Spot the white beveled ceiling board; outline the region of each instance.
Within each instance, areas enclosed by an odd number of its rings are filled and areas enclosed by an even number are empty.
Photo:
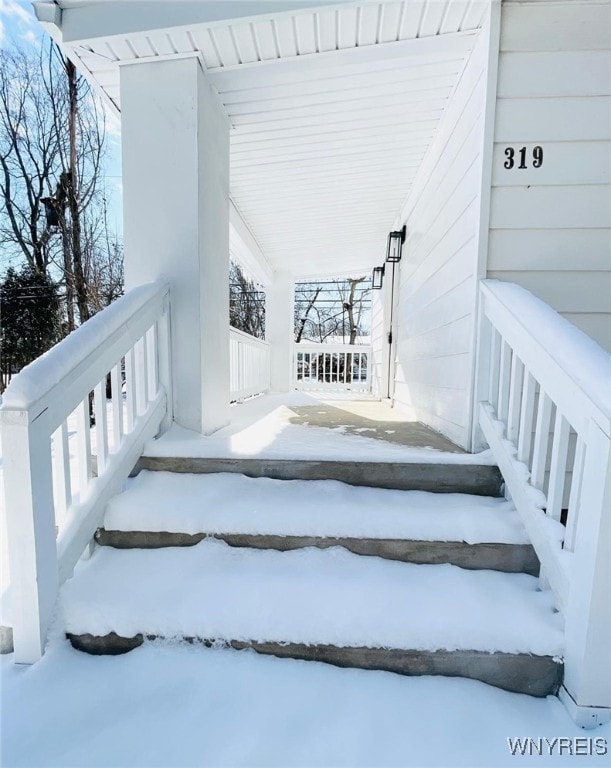
[[[231,121],[231,196],[253,239],[273,268],[304,274],[329,273],[334,263],[338,269],[368,269],[383,260],[386,236],[404,201],[470,53],[489,0],[366,0],[361,2],[296,4],[223,2],[176,3],[180,10],[164,28],[155,28],[155,14],[146,19],[147,32],[129,26],[113,35],[104,35],[105,24],[90,26],[91,37],[66,41],[74,32],[79,12],[111,15],[116,30],[125,20],[123,2],[99,3],[92,0],[59,0],[63,9],[59,37],[85,73],[119,109],[119,63],[197,53]],[[250,10],[249,18],[235,18],[246,4]],[[219,7],[234,9],[218,19]],[[201,13],[185,16],[187,6]],[[72,31],[66,36],[68,20],[72,18]],[[271,5],[284,12],[269,13]]]

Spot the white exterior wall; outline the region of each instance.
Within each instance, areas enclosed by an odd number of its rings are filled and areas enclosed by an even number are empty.
[[[491,204],[488,276],[518,283],[544,300],[607,349],[611,348],[611,3],[539,0],[535,2],[503,2]],[[504,169],[506,147],[527,147],[528,169]],[[534,169],[530,159],[534,146],[543,147],[543,165]]]
[[[443,117],[435,138],[413,185],[399,225],[407,223],[407,238],[403,248],[396,317],[393,324],[396,347],[394,400],[400,409],[410,408],[416,417],[462,446],[469,445],[475,303],[479,241],[478,237],[482,180],[482,154],[488,50],[488,36],[483,30]]]

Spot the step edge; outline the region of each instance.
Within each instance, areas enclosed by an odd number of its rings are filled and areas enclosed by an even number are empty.
[[[495,570],[507,573],[525,573],[538,577],[540,565],[534,549],[529,543],[485,542],[469,543],[461,541],[331,536],[312,536],[271,534],[213,533],[187,534],[180,532],[125,531],[97,529],[94,540],[101,546],[108,546],[118,549],[160,549],[168,547],[191,547],[207,539],[221,540],[233,547],[290,551],[310,547],[324,549],[339,546],[359,556],[370,556],[402,562],[421,564],[454,564],[470,570]],[[484,562],[477,562],[478,558]]]
[[[406,462],[378,462],[350,460],[298,459],[251,459],[199,457],[143,457],[138,461],[131,476],[137,475],[141,470],[196,474],[208,474],[224,472],[239,473],[251,477],[268,477],[281,480],[299,479],[308,480],[335,479],[350,485],[401,490],[421,490],[440,493],[467,493],[498,498],[501,494],[503,480],[498,466],[489,464]],[[458,477],[443,477],[457,472],[461,472]]]
[[[507,690],[539,697],[556,694],[562,684],[564,664],[562,659],[549,655],[540,655],[523,652],[484,651],[476,649],[432,650],[294,643],[279,641],[250,641],[179,636],[180,640],[190,645],[201,645],[208,648],[231,648],[235,650],[253,650],[259,654],[310,661],[317,661],[347,668],[386,671],[408,676],[433,675],[467,677]],[[133,650],[147,642],[177,640],[159,635],[141,633],[126,638],[112,632],[102,636],[85,633],[66,633],[67,638],[75,649],[94,655],[119,655]],[[539,670],[534,676],[522,673],[521,681],[511,669],[511,665],[519,667],[526,664],[535,665]],[[496,681],[494,667],[501,663],[510,666]],[[425,671],[415,671],[414,667],[418,662]]]

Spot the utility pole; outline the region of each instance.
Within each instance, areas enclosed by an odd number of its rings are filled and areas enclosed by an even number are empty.
[[[68,206],[70,211],[71,227],[71,244],[74,285],[80,322],[82,325],[89,317],[87,290],[82,261],[81,230],[78,191],[77,136],[77,129],[76,122],[78,106],[78,78],[75,66],[67,57],[64,62],[68,84],[69,106],[69,170],[67,187],[68,191]]]

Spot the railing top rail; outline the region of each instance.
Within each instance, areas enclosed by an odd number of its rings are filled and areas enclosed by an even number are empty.
[[[269,346],[269,342],[263,339],[261,339],[236,328],[230,325],[230,335],[236,336],[244,339],[249,342],[256,344],[260,344],[265,346]]]
[[[169,292],[169,285],[159,282],[136,287],[82,325],[43,355],[32,362],[13,378],[3,395],[3,403],[0,411],[31,410],[34,419],[65,383],[81,375],[83,370],[98,353],[102,339],[109,340],[128,331],[133,318],[148,314],[162,306]]]
[[[548,305],[519,285],[490,279],[479,282],[485,302],[484,311],[543,387],[554,388],[556,395],[555,399],[565,412],[580,410],[596,419],[602,429],[609,435],[611,420],[611,356],[585,334],[560,315]]]
[[[311,342],[301,342],[293,344],[296,351],[314,351],[322,353],[327,352],[364,352],[371,349],[371,344],[331,344]]]

